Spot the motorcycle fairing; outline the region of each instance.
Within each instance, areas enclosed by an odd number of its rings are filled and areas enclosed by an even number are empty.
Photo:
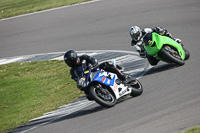
[[[114,76],[110,79],[105,76],[109,74],[108,72],[103,72],[99,71],[99,73],[91,80],[94,81],[98,81],[98,82],[103,84],[107,86],[113,86],[116,78],[116,75],[112,75]]]
[[[110,87],[113,92],[115,95],[116,99],[118,99],[123,96],[129,94],[130,94],[131,90],[132,89],[128,89],[128,86],[126,86],[123,84],[119,84],[119,86],[116,82],[116,79],[118,79],[116,74],[111,73],[107,72],[103,72],[99,71],[99,73],[92,79],[92,83],[94,81],[96,81]],[[110,78],[107,77],[110,75]],[[119,89],[120,87],[120,91]]]
[[[168,37],[164,36],[162,36],[154,32],[152,34],[152,40],[149,45],[145,45],[145,50],[146,50],[148,55],[152,56],[156,56],[154,57],[159,58],[159,56],[157,55],[159,51],[160,51],[164,44],[170,45],[176,48],[178,51],[180,55],[182,60],[186,59],[185,58],[185,53],[182,47],[182,46],[172,39]]]

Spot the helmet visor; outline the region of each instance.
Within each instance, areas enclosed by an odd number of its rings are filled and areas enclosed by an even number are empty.
[[[136,33],[132,34],[132,36],[131,37],[136,40],[138,40],[140,35],[140,32],[138,30]]]

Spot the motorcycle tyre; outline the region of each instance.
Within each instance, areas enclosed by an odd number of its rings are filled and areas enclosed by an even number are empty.
[[[172,63],[174,63],[181,66],[185,64],[186,63],[182,60],[180,60],[175,57],[169,53],[167,53],[169,52],[165,50],[165,46],[166,47],[165,45],[161,50],[160,54],[158,55],[160,56],[167,60],[168,60]]]
[[[89,94],[91,98],[99,104],[105,107],[109,108],[115,106],[115,105],[117,101],[114,95],[109,91],[108,91],[110,94],[110,96],[111,94],[114,101],[112,102],[107,102],[97,96],[95,92],[95,86],[97,85],[94,85],[90,86],[90,87],[88,91]]]
[[[132,87],[132,91],[131,94],[130,94],[132,97],[135,97],[141,95],[143,93],[143,87],[142,84],[136,79],[137,84],[134,85],[134,86],[131,86]],[[134,80],[133,82],[135,82]],[[139,89],[138,89],[139,86]],[[135,87],[134,86],[135,86]]]
[[[185,52],[185,60],[188,60],[190,58],[190,54],[188,50],[183,47],[183,49]]]

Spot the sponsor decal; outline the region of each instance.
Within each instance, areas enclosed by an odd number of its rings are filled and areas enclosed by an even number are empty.
[[[152,41],[150,40],[148,42],[150,46],[152,43]]]
[[[104,84],[106,78],[103,76],[101,80]]]
[[[116,92],[118,87],[118,84],[115,83],[114,86],[113,90],[115,91],[113,92]]]
[[[124,89],[120,94],[119,92],[119,96],[121,96],[125,94],[128,90],[128,87],[125,91]]]

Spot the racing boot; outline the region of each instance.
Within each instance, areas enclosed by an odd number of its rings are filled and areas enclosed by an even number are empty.
[[[174,38],[175,41],[183,46],[180,39],[178,38]]]
[[[124,74],[120,72],[119,71],[117,75],[120,80],[121,80],[123,84],[127,84],[128,82],[128,80],[126,80],[130,77],[129,76]]]

